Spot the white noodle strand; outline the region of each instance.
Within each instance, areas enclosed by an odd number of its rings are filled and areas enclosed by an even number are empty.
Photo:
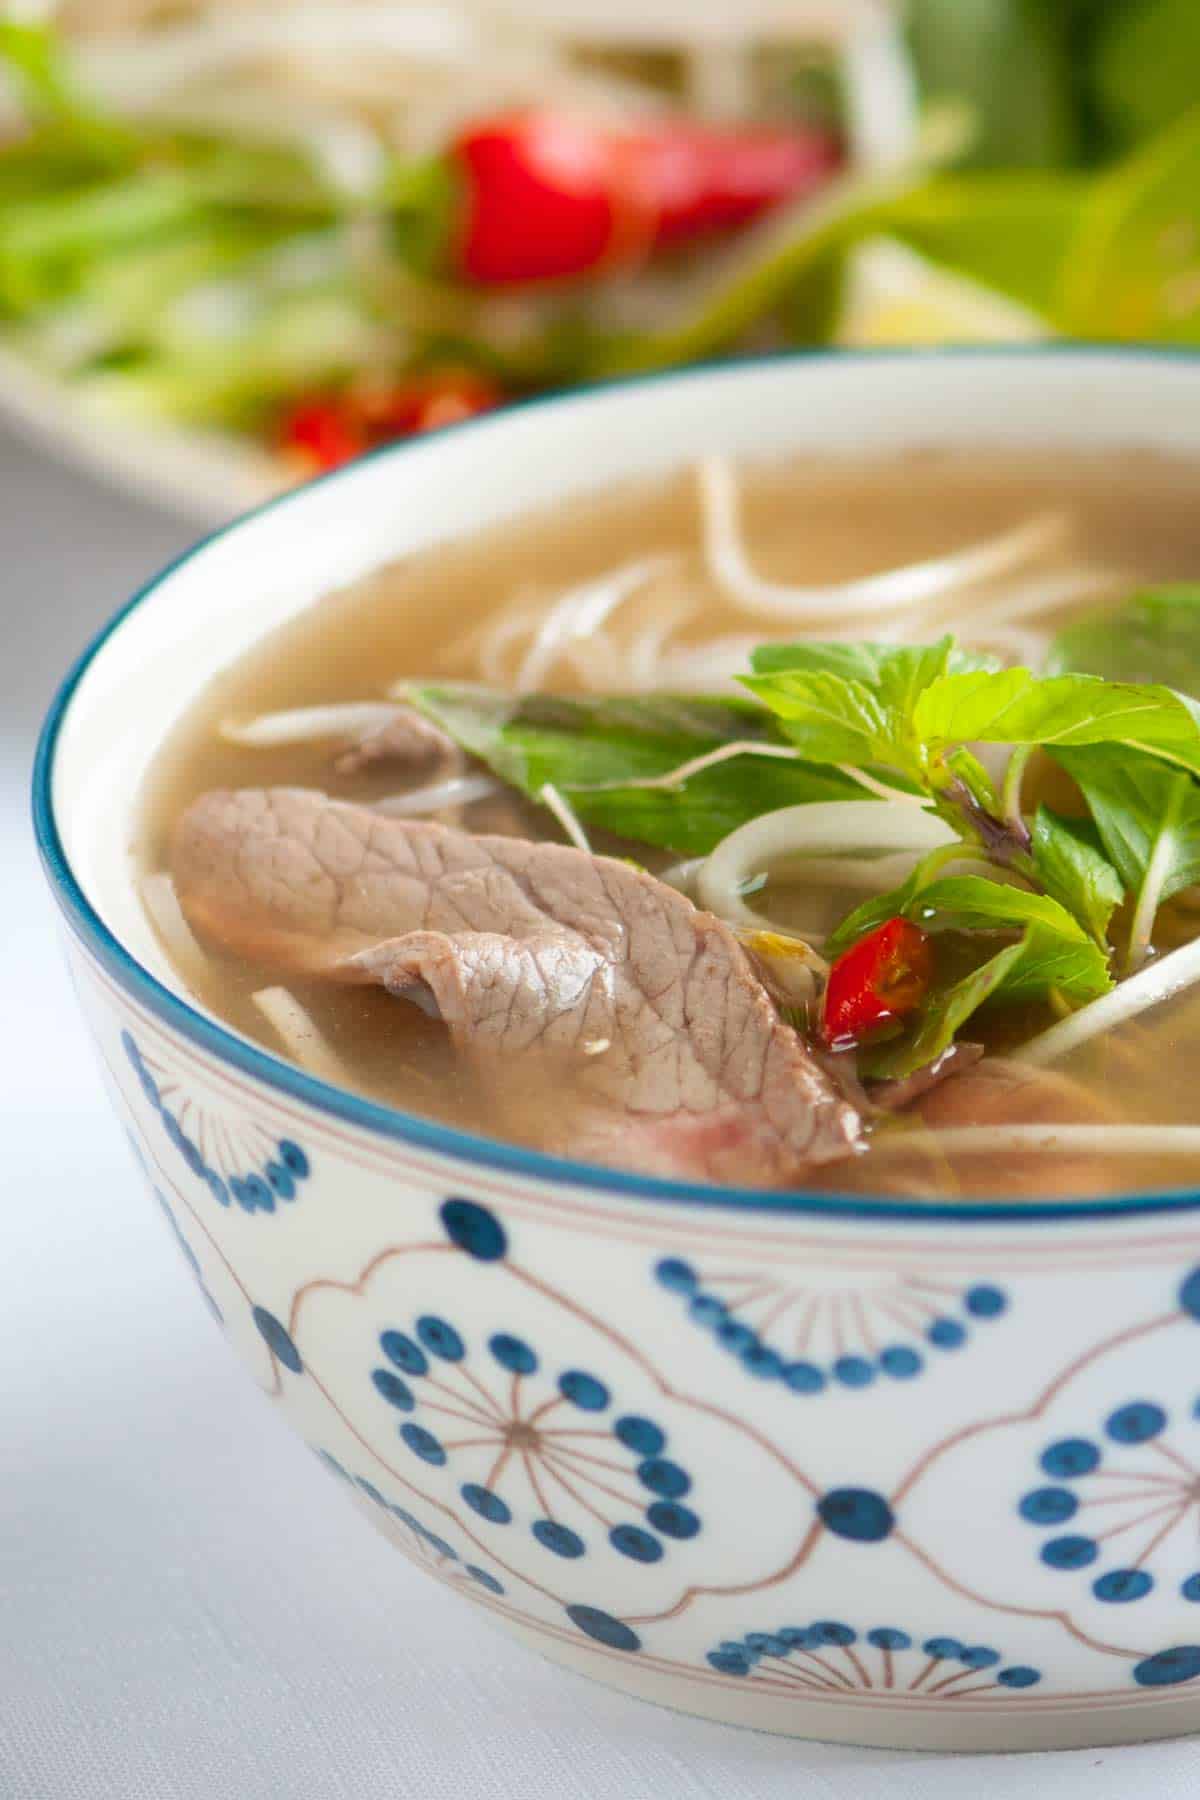
[[[677,560],[670,556],[645,557],[582,585],[560,598],[541,618],[534,640],[519,667],[514,682],[516,691],[523,694],[540,689],[567,644],[594,637],[623,603]]]
[[[193,989],[199,989],[210,972],[210,962],[188,923],[182,910],[173,880],[165,871],[146,876],[141,883],[142,900],[153,925],[176,970]]]
[[[226,720],[219,725],[219,735],[226,742],[244,747],[263,748],[283,747],[339,738],[352,739],[382,729],[397,717],[398,709],[393,705],[381,702],[352,703],[319,705],[260,715],[245,722]]]
[[[1200,1157],[1200,1126],[1124,1125],[1094,1124],[967,1126],[943,1129],[926,1128],[918,1132],[884,1131],[872,1141],[872,1154],[923,1148],[928,1137],[934,1141],[927,1146],[948,1155],[990,1155],[1032,1152],[1083,1152],[1104,1156],[1115,1153],[1134,1155],[1179,1155]]]
[[[759,578],[751,568],[740,533],[737,487],[732,467],[724,458],[710,457],[698,464],[698,475],[702,507],[704,553],[709,573],[722,590],[745,609],[795,625],[855,610],[867,616],[895,613],[984,580],[1033,560],[1060,541],[1068,523],[1061,514],[1043,515],[997,537],[953,553],[857,579],[820,587],[775,583]]]
[[[591,845],[583,827],[561,791],[553,783],[545,783],[540,790],[539,799],[554,815],[572,845],[585,852],[591,854]]]
[[[369,803],[373,810],[396,816],[417,816],[437,812],[449,807],[465,807],[505,791],[505,785],[495,777],[483,774],[474,774],[449,779],[404,793],[389,796]]]
[[[1091,1002],[1011,1054],[1023,1061],[1039,1068],[1050,1065],[1091,1039],[1124,1023],[1200,981],[1200,937],[1156,959],[1107,994]]]
[[[939,818],[914,807],[893,802],[847,801],[795,805],[764,814],[726,836],[714,849],[696,878],[700,904],[728,921],[771,930],[770,921],[747,906],[742,896],[752,880],[782,860],[813,852],[901,850],[919,854],[956,842],[956,834]]]
[[[281,986],[256,991],[251,997],[254,1004],[273,1028],[288,1055],[307,1072],[334,1085],[350,1088],[354,1086],[353,1076],[316,1025],[307,1011],[289,990]]]

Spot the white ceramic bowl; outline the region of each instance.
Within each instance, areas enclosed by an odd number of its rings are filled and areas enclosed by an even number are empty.
[[[1013,1748],[1095,1744],[1188,1731],[1200,1724],[1200,1194],[953,1208],[687,1186],[546,1160],[336,1092],[242,1039],[183,998],[140,913],[128,851],[141,776],[163,734],[219,668],[319,595],[387,559],[630,475],[657,473],[710,448],[733,453],[984,446],[1200,448],[1200,360],[1113,350],[795,358],[685,373],[530,405],[383,453],[274,504],[196,549],[139,595],[81,660],[52,711],[39,754],[38,831],[82,1004],[137,1155],[207,1302],[259,1384],[395,1545],[548,1656],[636,1694],[706,1716],[783,1732],[894,1746]],[[803,1349],[796,1328],[819,1301],[826,1324]]]

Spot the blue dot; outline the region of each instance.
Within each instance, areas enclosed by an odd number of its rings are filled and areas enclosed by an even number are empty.
[[[641,1563],[652,1563],[660,1560],[663,1554],[662,1544],[649,1532],[632,1524],[618,1524],[609,1533],[610,1542],[619,1553]]]
[[[636,1633],[627,1625],[602,1610],[587,1605],[573,1605],[565,1608],[567,1615],[576,1626],[587,1635],[608,1647],[630,1652],[640,1650],[641,1642]]]
[[[486,1487],[473,1483],[463,1484],[460,1490],[463,1500],[480,1516],[491,1523],[506,1524],[510,1522],[512,1515],[510,1509],[501,1497]]]
[[[790,1653],[792,1646],[776,1634],[747,1634],[746,1644],[759,1652],[761,1656],[767,1656],[785,1659]]]
[[[1182,1309],[1193,1318],[1200,1319],[1200,1267],[1190,1273],[1183,1282],[1179,1291],[1179,1303]]]
[[[185,1162],[192,1173],[199,1177],[206,1173],[206,1165],[197,1145],[190,1138],[185,1136],[180,1146]],[[257,1182],[261,1178],[253,1177]]]
[[[999,1653],[987,1646],[972,1646],[963,1649],[960,1658],[964,1665],[973,1669],[980,1670],[992,1667],[1000,1660]]]
[[[502,1584],[490,1573],[475,1565],[464,1565],[465,1572],[477,1583],[486,1590],[496,1595],[503,1595],[505,1590]]]
[[[413,1410],[415,1403],[413,1395],[407,1384],[397,1375],[389,1370],[377,1368],[372,1371],[372,1380],[378,1392],[391,1405],[402,1411],[409,1412]]]
[[[387,1503],[380,1491],[368,1479],[361,1477],[357,1477],[354,1482],[360,1490],[377,1505],[387,1509]]]
[[[721,1322],[726,1316],[727,1308],[724,1302],[712,1295],[699,1294],[689,1302],[688,1313],[695,1321],[702,1324],[715,1325]]]
[[[206,1177],[207,1183],[211,1193],[220,1205],[227,1207],[231,1204],[231,1197],[225,1181],[214,1171],[209,1170]]]
[[[135,1069],[142,1067],[142,1058],[138,1045],[130,1032],[127,1028],[122,1030],[120,1040],[128,1058]]]
[[[893,1346],[885,1349],[881,1354],[879,1360],[880,1366],[887,1375],[895,1379],[911,1379],[919,1374],[923,1365],[922,1359],[918,1352],[907,1346]]]
[[[162,1104],[158,1085],[151,1073],[143,1065],[138,1070],[138,1078],[146,1098],[155,1110],[162,1111]]]
[[[737,1351],[742,1351],[757,1345],[758,1339],[754,1330],[743,1322],[726,1317],[720,1322],[716,1333],[718,1340],[728,1348]]]
[[[790,1647],[803,1647],[808,1639],[809,1628],[789,1627],[783,1627],[777,1635]]]
[[[492,1336],[489,1341],[489,1349],[501,1366],[514,1373],[525,1375],[534,1372],[538,1365],[536,1356],[532,1349],[521,1340],[511,1334],[499,1333]]]
[[[731,1647],[729,1650],[721,1649],[707,1653],[707,1660],[711,1667],[719,1673],[744,1677],[750,1674],[753,1667],[753,1660],[740,1648]]]
[[[941,1349],[954,1349],[960,1347],[965,1342],[967,1335],[966,1329],[957,1321],[947,1317],[936,1319],[928,1328],[925,1335],[932,1344]]]
[[[164,1128],[169,1139],[175,1147],[181,1149],[183,1140],[183,1133],[174,1114],[168,1110],[164,1110],[162,1114]]]
[[[254,1323],[273,1354],[285,1367],[297,1374],[302,1372],[303,1364],[295,1344],[283,1325],[274,1315],[264,1308],[256,1306],[252,1312]]]
[[[1092,1590],[1097,1599],[1110,1603],[1126,1603],[1138,1600],[1151,1591],[1154,1584],[1153,1577],[1144,1570],[1136,1569],[1120,1569],[1107,1572],[1094,1582]]]
[[[1180,1590],[1182,1597],[1189,1602],[1200,1602],[1200,1573],[1194,1573],[1182,1582]]]
[[[423,1526],[418,1525],[417,1529],[421,1537],[440,1554],[449,1560],[455,1562],[459,1560],[457,1553],[445,1540]]]
[[[503,1227],[490,1211],[477,1203],[461,1198],[449,1198],[440,1207],[440,1219],[451,1242],[477,1260],[488,1262],[502,1259],[507,1249],[507,1239]]]
[[[462,1339],[456,1330],[444,1320],[434,1315],[423,1315],[416,1323],[417,1335],[426,1349],[443,1360],[458,1362],[465,1356],[465,1347]]]
[[[878,1627],[867,1633],[867,1642],[877,1649],[893,1651],[903,1651],[911,1647],[911,1637],[903,1631],[888,1627]]]
[[[607,1387],[598,1379],[585,1372],[570,1369],[560,1377],[559,1388],[562,1395],[573,1404],[583,1410],[593,1412],[601,1411],[609,1405],[610,1397]]]
[[[556,1521],[543,1519],[535,1521],[531,1529],[535,1539],[544,1547],[561,1557],[574,1559],[584,1555],[585,1547],[583,1539],[572,1530]]]
[[[861,1357],[851,1356],[842,1356],[834,1362],[832,1370],[834,1377],[845,1386],[852,1388],[861,1388],[867,1386],[874,1380],[875,1370],[871,1363]]]
[[[433,1433],[418,1425],[408,1422],[400,1427],[400,1436],[408,1447],[423,1460],[435,1466],[442,1466],[446,1461],[446,1453]]]
[[[655,1268],[655,1275],[660,1284],[672,1291],[692,1293],[697,1285],[697,1277],[691,1265],[682,1259],[674,1258],[667,1258],[659,1261]]]
[[[995,1678],[997,1683],[1005,1687],[1019,1689],[1036,1685],[1041,1679],[1040,1671],[1031,1667],[1017,1665],[1000,1670]]]
[[[1168,1648],[1137,1663],[1132,1672],[1134,1681],[1142,1686],[1153,1687],[1179,1684],[1194,1679],[1200,1672],[1200,1646],[1186,1645]]]
[[[1028,1522],[1038,1525],[1050,1525],[1063,1523],[1073,1517],[1079,1506],[1078,1498],[1067,1489],[1059,1487],[1044,1487],[1029,1492],[1021,1499],[1018,1509],[1020,1516]]]
[[[1098,1546],[1094,1540],[1086,1536],[1068,1535],[1048,1541],[1041,1549],[1041,1560],[1051,1568],[1070,1571],[1083,1568],[1095,1561],[1099,1553]]]
[[[993,1286],[984,1284],[974,1286],[968,1290],[964,1297],[964,1304],[968,1313],[977,1318],[992,1318],[1005,1311],[1008,1303],[1007,1298],[1003,1291]]]
[[[962,1655],[964,1647],[960,1640],[952,1637],[940,1636],[927,1639],[922,1647],[926,1654],[940,1660],[958,1660]]]
[[[642,1484],[656,1494],[669,1499],[678,1499],[687,1493],[692,1485],[690,1477],[678,1464],[665,1459],[656,1458],[643,1461],[638,1467],[637,1475]]]
[[[819,1642],[826,1645],[843,1646],[851,1645],[856,1641],[857,1633],[846,1624],[835,1621],[817,1621],[811,1629]]]
[[[306,1180],[310,1173],[310,1164],[309,1159],[301,1147],[293,1141],[284,1139],[280,1141],[277,1147],[280,1159],[290,1174],[297,1180]]]
[[[254,1208],[273,1213],[276,1199],[266,1181],[255,1172],[245,1178],[244,1186]]]
[[[676,1540],[685,1540],[697,1536],[702,1526],[698,1516],[689,1508],[671,1500],[659,1500],[648,1506],[646,1514],[647,1520],[659,1533]]]
[[[316,1453],[318,1457],[331,1472],[347,1482],[351,1479],[342,1465],[326,1449],[318,1449]]]
[[[246,1192],[244,1182],[238,1176],[230,1176],[228,1186],[234,1201],[246,1211],[253,1211],[253,1205]]]
[[[1105,1425],[1108,1435],[1118,1442],[1134,1444],[1147,1441],[1160,1433],[1167,1423],[1167,1415],[1163,1409],[1151,1402],[1136,1401],[1118,1409],[1110,1415]]]
[[[812,1362],[798,1361],[785,1366],[782,1372],[782,1379],[788,1387],[799,1393],[817,1393],[825,1387],[825,1376]]]
[[[420,1377],[427,1374],[429,1368],[428,1359],[419,1347],[407,1334],[394,1330],[385,1330],[380,1337],[380,1346],[387,1358],[408,1375]]]
[[[821,1498],[817,1507],[818,1515],[829,1530],[836,1535],[855,1541],[874,1542],[882,1541],[890,1534],[895,1522],[892,1510],[883,1496],[871,1490],[854,1488],[833,1489]]]
[[[781,1374],[783,1367],[783,1361],[779,1354],[770,1347],[756,1340],[741,1353],[740,1360],[744,1369],[749,1373],[761,1379],[771,1379]]]
[[[280,1198],[289,1201],[294,1198],[296,1191],[295,1183],[291,1175],[280,1162],[271,1161],[266,1164],[265,1172],[267,1180],[273,1192]]]
[[[1071,1478],[1083,1476],[1092,1472],[1100,1464],[1101,1456],[1099,1448],[1088,1440],[1080,1438],[1066,1438],[1058,1441],[1047,1448],[1040,1460],[1042,1469],[1050,1476],[1058,1478]]]
[[[640,1455],[650,1457],[657,1456],[666,1446],[666,1437],[659,1427],[643,1417],[635,1415],[626,1415],[617,1420],[614,1429],[615,1436],[627,1448]]]

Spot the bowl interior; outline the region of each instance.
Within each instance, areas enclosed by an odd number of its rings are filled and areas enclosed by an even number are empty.
[[[1033,350],[779,357],[622,383],[557,400],[539,401],[383,452],[273,503],[201,544],[145,588],[89,650],[51,717],[41,761],[43,835],[61,846],[60,889],[85,931],[97,921],[167,990],[182,992],[145,919],[136,891],[133,851],[140,785],[159,744],[211,679],[258,639],[328,592],[391,560],[538,508],[574,502],[612,483],[677,468],[705,450],[765,459],[797,452],[1021,447],[1092,449],[1136,447],[1200,454],[1200,356],[1066,348]]]

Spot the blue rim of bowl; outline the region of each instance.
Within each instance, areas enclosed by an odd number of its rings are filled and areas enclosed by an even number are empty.
[[[1193,1210],[1200,1206],[1200,1188],[1139,1192],[1123,1196],[1023,1202],[1008,1200],[924,1203],[834,1192],[740,1188],[667,1180],[547,1155],[430,1121],[323,1082],[200,1012],[167,988],[128,951],[95,911],[75,878],[59,833],[52,800],[56,745],[74,693],[114,632],[182,567],[250,522],[289,506],[302,505],[309,489],[353,478],[363,463],[420,453],[428,437],[380,446],[355,462],[272,498],[200,538],[153,576],[102,626],[73,664],[50,705],[38,740],[32,778],[33,820],[37,844],[48,881],[71,928],[123,987],[189,1040],[264,1083],[353,1125],[499,1174],[605,1193],[609,1197],[878,1224],[948,1222],[960,1225],[1108,1220]],[[1179,347],[1054,341],[1033,345],[976,345],[848,350],[796,349],[699,363],[595,382],[521,400],[495,413],[446,426],[430,437],[494,428],[509,413],[571,404],[578,398],[665,382],[686,382],[738,370],[802,363],[1031,361],[1050,356],[1113,362],[1174,361],[1200,369],[1200,352]]]

